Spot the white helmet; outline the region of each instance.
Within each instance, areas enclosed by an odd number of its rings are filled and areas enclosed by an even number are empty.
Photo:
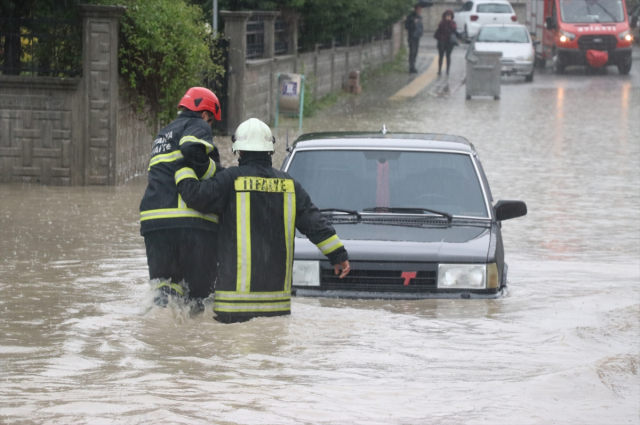
[[[265,151],[274,152],[274,147],[275,139],[269,127],[261,121],[255,118],[250,118],[250,119],[240,124],[232,138],[233,145],[232,147],[233,153],[239,150],[244,151]]]

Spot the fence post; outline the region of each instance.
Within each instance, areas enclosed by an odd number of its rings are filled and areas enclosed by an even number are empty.
[[[276,17],[280,16],[280,12],[274,11],[254,11],[251,17],[256,17],[264,22],[264,53],[263,58],[268,59],[275,57],[275,23]]]
[[[84,106],[81,110],[81,120],[83,132],[79,145],[75,146],[73,158],[76,166],[71,177],[73,184],[86,185],[116,185],[116,151],[118,100],[118,20],[126,9],[121,6],[79,5],[83,23],[83,77],[81,95]]]
[[[284,20],[287,22],[288,30],[287,35],[287,39],[288,49],[287,54],[292,55],[297,55],[298,51],[298,22],[301,16],[297,13],[292,12],[288,12],[283,15]]]
[[[221,16],[225,22],[225,35],[230,40],[229,51],[229,69],[228,92],[229,105],[228,108],[228,129],[232,134],[244,119],[244,94],[246,59],[246,23],[252,12],[242,12],[220,11]]]

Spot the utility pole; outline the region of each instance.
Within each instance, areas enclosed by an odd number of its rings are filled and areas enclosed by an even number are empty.
[[[213,0],[213,13],[212,11],[213,19],[213,36],[217,38],[218,28],[218,0]]]

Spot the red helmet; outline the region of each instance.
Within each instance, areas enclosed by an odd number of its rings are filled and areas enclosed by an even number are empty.
[[[221,111],[218,99],[214,93],[207,88],[199,87],[193,87],[188,90],[179,103],[179,107],[184,107],[193,111],[210,111],[214,116],[216,120],[221,120]]]

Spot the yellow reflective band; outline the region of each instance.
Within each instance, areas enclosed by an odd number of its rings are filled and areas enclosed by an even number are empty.
[[[197,176],[193,169],[186,167],[185,167],[176,171],[174,175],[176,185],[181,181],[188,178],[192,178],[197,180]]]
[[[285,291],[290,291],[292,282],[292,272],[294,245],[294,233],[296,209],[295,208],[295,192],[288,192],[284,194],[284,226],[285,234],[286,256],[286,269],[284,287]]]
[[[178,208],[181,209],[187,209],[187,205],[186,204],[182,198],[180,194],[178,196]]]
[[[343,246],[342,242],[340,240],[337,235],[335,235],[316,245],[321,251],[325,255],[330,253]]]
[[[175,151],[170,153],[165,154],[157,155],[151,158],[148,170],[150,170],[152,166],[153,166],[159,163],[166,162],[172,162],[184,157],[180,151]]]
[[[266,178],[249,176],[240,176],[235,181],[235,191],[248,191],[271,192],[280,193],[295,192],[294,184],[293,180],[289,179]]]
[[[179,218],[186,218],[190,217],[195,218],[200,218],[209,221],[218,223],[219,219],[217,215],[213,214],[204,214],[189,208],[181,209],[183,208],[175,208],[173,209],[162,209],[143,211],[141,213],[141,221],[144,221],[154,219]]]
[[[236,195],[236,214],[237,254],[237,272],[236,291],[246,293],[250,292],[251,274],[251,239],[250,216],[250,193],[246,192],[238,192]]]
[[[162,283],[156,287],[156,290],[161,288],[164,287],[169,287],[177,292],[182,296],[184,296],[183,288],[179,285],[174,283],[168,284],[170,283]]]
[[[241,293],[233,291],[215,291],[215,301],[267,301],[290,300],[291,296],[291,292],[289,291],[267,292],[249,293]]]
[[[214,312],[234,312],[238,313],[247,312],[267,312],[286,311],[290,311],[291,307],[291,301],[276,303],[241,303],[219,302],[214,303]]]
[[[216,166],[215,162],[211,159],[210,160],[210,164],[206,172],[203,176],[201,180],[204,180],[213,177],[216,171]]]
[[[179,144],[180,146],[186,143],[190,142],[195,143],[199,143],[204,145],[206,149],[206,153],[209,154],[214,149],[213,145],[203,140],[197,138],[193,136],[186,136],[181,138]]]

